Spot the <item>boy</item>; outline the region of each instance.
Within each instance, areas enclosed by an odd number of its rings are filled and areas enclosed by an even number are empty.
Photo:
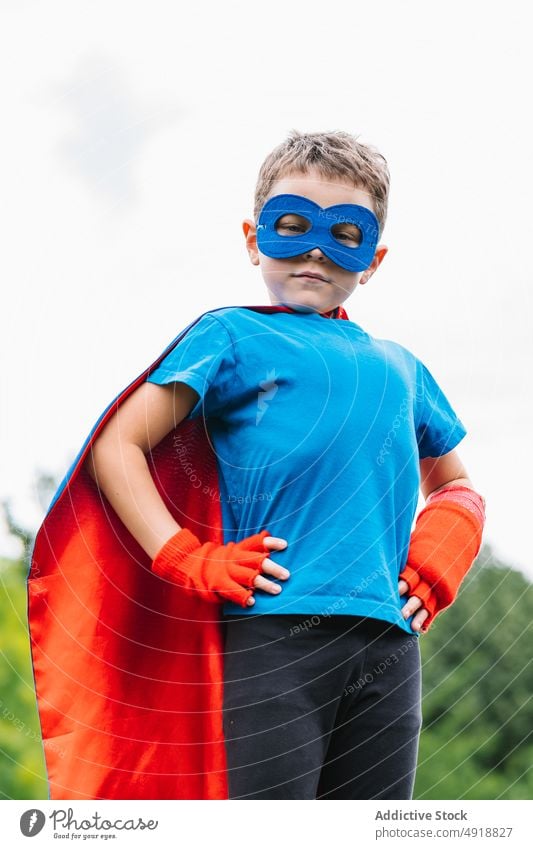
[[[185,768],[187,749],[207,727],[193,728],[199,714],[220,709],[216,662],[223,647],[223,731],[229,798],[411,798],[421,722],[419,636],[442,608],[450,604],[481,543],[484,509],[454,448],[467,432],[431,375],[414,355],[393,341],[374,339],[348,317],[342,305],[359,284],[366,284],[388,252],[378,241],[386,219],[389,171],[381,154],[345,133],[293,134],[262,163],[256,192],[255,217],[242,223],[251,263],[261,267],[272,307],[221,307],[203,314],[167,350],[93,430],[84,467],[96,485],[91,489],[84,474],[66,475],[75,515],[65,524],[81,526],[92,556],[109,567],[120,591],[114,604],[98,588],[99,604],[79,637],[94,654],[106,650],[111,672],[92,683],[99,697],[85,743],[110,719],[108,734],[121,736],[132,755],[119,769],[136,774],[127,796],[170,797],[171,787],[150,781],[150,775],[187,774],[191,783],[175,785],[175,797],[225,798],[220,761],[206,755],[219,741],[215,723],[193,770]],[[172,669],[191,683],[178,702],[187,718],[173,715],[174,739],[165,741],[154,726],[178,705],[135,692],[137,679],[149,676],[150,692],[170,676],[164,653],[184,653],[191,663]],[[80,539],[70,532],[68,545],[47,526],[48,556],[40,539],[34,558],[33,652],[41,658],[38,603],[47,588],[37,581],[58,547],[70,549],[71,579],[79,581]],[[87,759],[95,779],[77,793],[115,798],[125,790],[112,759],[120,751],[102,743]],[[181,627],[180,640],[153,646],[164,619],[145,618],[137,630],[131,628],[131,602]],[[145,557],[156,585],[137,593],[129,587],[130,571]],[[206,794],[194,789],[193,776],[208,772],[213,779]],[[155,666],[137,671],[138,655],[155,648]],[[411,536],[420,483],[427,503]],[[104,531],[102,516],[91,526],[100,500],[115,537]],[[194,666],[207,656],[214,674],[194,676]],[[158,452],[173,434],[171,458],[158,462]],[[117,628],[129,647],[110,653]],[[177,499],[171,491],[179,474],[187,480]],[[207,462],[208,445],[216,459],[216,472]],[[197,637],[189,645],[184,622]],[[76,736],[81,739],[80,716],[75,714]],[[201,421],[206,443],[197,442]],[[82,693],[71,710],[88,701]],[[73,464],[78,472],[87,450]],[[91,599],[91,587],[84,586],[82,596]]]

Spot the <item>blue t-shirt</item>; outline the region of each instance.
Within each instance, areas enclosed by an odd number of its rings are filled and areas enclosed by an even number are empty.
[[[278,596],[254,589],[255,605],[247,609],[229,601],[222,605],[225,616],[292,613],[328,615],[345,614],[370,616],[394,623],[412,635],[410,619],[404,620],[400,611],[407,597],[398,594],[398,575],[405,565],[420,489],[419,458],[440,456],[452,450],[467,432],[426,366],[407,349],[394,341],[373,338],[353,321],[329,318],[312,311],[261,313],[241,307],[223,307],[204,313],[146,380],[160,385],[179,380],[194,388],[200,397],[187,418],[203,415],[216,454],[225,542],[237,541],[265,529],[289,542],[284,551],[272,551],[270,559],[291,571],[286,581],[265,576],[283,586]]]

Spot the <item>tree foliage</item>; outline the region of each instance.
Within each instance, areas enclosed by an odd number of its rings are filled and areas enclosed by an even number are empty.
[[[421,644],[423,667],[423,728],[421,734],[415,796],[421,799],[525,799],[533,796],[533,667],[531,649],[533,614],[533,586],[523,574],[497,561],[489,547],[485,546],[465,579],[455,603],[439,615]]]
[[[39,721],[36,706],[27,623],[25,576],[23,561],[4,561],[0,562],[0,617],[2,624],[0,635],[0,790],[1,798],[21,799],[48,799],[46,776]]]

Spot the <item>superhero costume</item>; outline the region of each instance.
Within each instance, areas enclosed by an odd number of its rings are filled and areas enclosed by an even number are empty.
[[[52,798],[227,798],[224,745],[221,727],[223,623],[214,613],[217,607],[173,589],[150,572],[150,559],[131,536],[83,466],[89,447],[123,400],[147,378],[156,375],[161,361],[172,364],[172,350],[204,316],[200,316],[110,405],[98,421],[57,492],[36,538],[28,582],[30,628],[35,681]],[[199,418],[182,421],[147,457],[154,483],[171,514],[202,541],[224,542],[220,498],[203,498],[182,462],[184,452],[206,490],[216,495],[221,489],[216,460]],[[427,409],[417,424],[416,438],[421,456],[450,450],[465,432],[460,422],[451,420],[445,401],[430,382]],[[372,588],[368,598],[352,598],[353,612],[362,612],[392,621],[409,631],[409,620],[403,622],[398,612],[402,602],[395,593],[394,607],[372,598]],[[247,313],[295,313],[290,307],[221,308],[217,314]],[[273,612],[280,598],[256,591],[257,605],[269,601],[263,612]],[[398,375],[391,367],[393,348],[387,347],[387,384],[394,384]],[[414,447],[408,444],[396,457],[401,467]],[[399,553],[396,571],[406,561],[408,534],[404,551]],[[341,307],[330,316],[349,319]],[[425,568],[420,557],[411,560],[414,568]],[[302,322],[324,321],[322,317],[308,315]],[[223,608],[230,611],[236,606],[227,600]],[[397,498],[400,512],[409,509]],[[367,513],[363,529],[371,527]],[[283,552],[276,552],[276,562],[281,562]],[[329,611],[346,612],[346,605]],[[376,453],[378,466],[386,461]],[[254,613],[237,607],[235,613]],[[180,372],[167,375],[180,380]],[[424,369],[424,381],[431,379]]]

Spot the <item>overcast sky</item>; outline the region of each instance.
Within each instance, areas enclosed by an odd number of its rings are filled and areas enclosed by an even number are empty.
[[[261,3],[102,2],[2,0],[0,32],[2,123],[0,170],[2,237],[0,498],[10,498],[17,519],[36,528],[43,518],[34,489],[38,470],[62,477],[102,410],[200,313],[219,306],[269,303],[259,270],[248,262],[240,221],[252,215],[254,186],[261,161],[294,128],[304,131],[347,130],[376,145],[388,159],[392,175],[389,215],[383,241],[390,250],[377,274],[344,303],[349,317],[375,336],[395,339],[421,358],[432,372],[470,432],[457,448],[477,489],[487,498],[487,539],[499,555],[533,576],[531,561],[532,291],[531,254],[532,149],[530,32],[524,3],[405,2]],[[18,554],[18,548],[0,530],[0,555]]]

